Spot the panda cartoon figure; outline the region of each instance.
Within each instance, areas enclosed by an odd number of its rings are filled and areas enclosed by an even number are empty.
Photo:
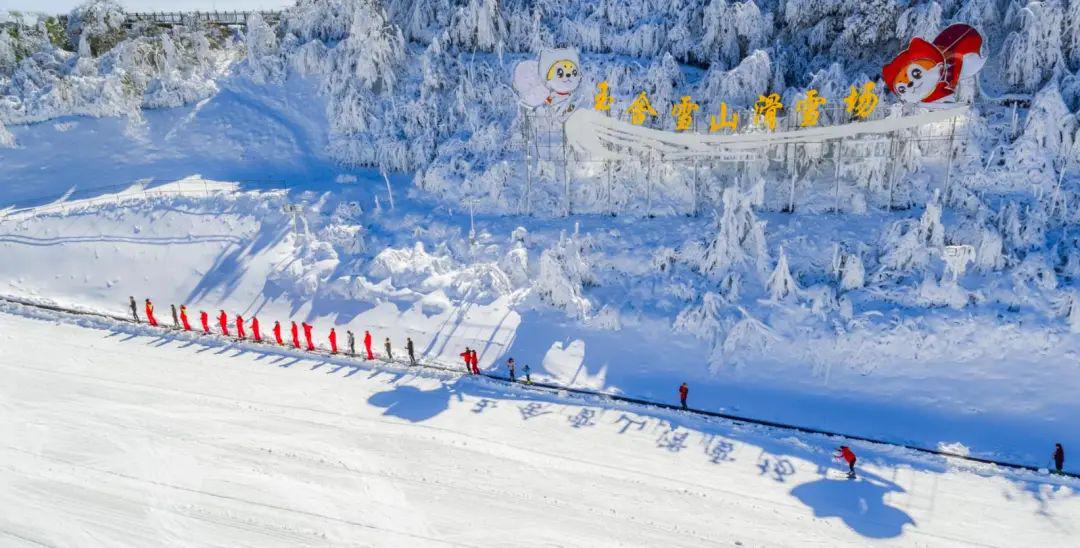
[[[538,61],[531,60],[520,62],[514,67],[513,86],[522,105],[530,109],[546,109],[552,113],[560,115],[568,113],[573,109],[572,99],[574,93],[581,83],[582,75],[577,50],[570,48],[542,50]]]

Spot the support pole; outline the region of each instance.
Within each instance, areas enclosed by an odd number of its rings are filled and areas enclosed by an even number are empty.
[[[838,139],[836,151],[834,158],[835,168],[834,178],[835,182],[834,191],[834,213],[839,213],[839,201],[840,179],[840,168],[842,163],[843,141]]]
[[[951,174],[953,162],[953,147],[955,135],[956,118],[954,117],[951,122],[950,131],[950,137],[948,142],[947,161],[947,168],[945,182],[945,187],[943,195],[943,199],[944,203],[949,203],[951,195]]]

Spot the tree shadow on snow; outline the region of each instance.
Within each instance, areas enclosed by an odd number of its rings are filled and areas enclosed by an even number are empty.
[[[450,385],[444,383],[437,388],[430,390],[424,390],[407,384],[397,384],[392,389],[374,394],[368,398],[368,403],[377,407],[386,408],[382,415],[397,417],[413,422],[420,422],[428,420],[447,410],[451,398],[455,396],[461,401],[461,395]]]
[[[796,486],[791,492],[793,496],[813,510],[815,518],[839,518],[854,531],[864,537],[882,539],[899,537],[905,525],[915,526],[915,521],[907,513],[886,503],[883,498],[889,493],[905,491],[899,485],[869,472],[860,471],[858,480],[850,480],[840,476],[833,478],[826,475],[816,480]]]

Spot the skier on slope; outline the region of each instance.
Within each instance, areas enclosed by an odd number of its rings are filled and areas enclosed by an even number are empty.
[[[207,311],[200,311],[200,318],[203,329],[205,335],[210,333],[209,321],[209,317]]]
[[[509,378],[510,382],[516,382],[515,369],[515,362],[512,357],[507,360],[507,366],[509,373]]]
[[[388,336],[385,340],[384,346],[386,351],[387,357],[387,361],[392,361],[391,342]]]
[[[261,342],[262,340],[259,324],[257,317],[253,316],[251,322],[251,327],[253,338],[255,342]]]
[[[182,325],[185,331],[190,331],[191,329],[187,313],[186,305],[181,304],[180,308],[179,313]]]
[[[355,343],[355,338],[353,333],[351,330],[347,330],[347,339],[348,351],[350,356],[356,356]]]
[[[139,318],[137,314],[137,305],[135,300],[133,296],[129,296],[129,306],[133,317],[133,321],[137,323],[139,322]]]
[[[1063,447],[1061,443],[1055,443],[1055,449],[1053,455],[1053,459],[1055,464],[1056,472],[1062,473],[1063,469],[1064,459],[1064,454]]]
[[[151,326],[157,326],[157,322],[153,312],[154,308],[152,303],[148,297],[145,301],[145,310],[148,322]]]
[[[477,376],[480,372],[478,365],[479,363],[477,353],[475,349],[471,349],[470,352],[470,358],[471,372]]]
[[[238,339],[242,340],[246,338],[244,323],[244,321],[241,315],[237,315],[235,321],[236,325],[237,337]]]
[[[307,345],[307,351],[315,351],[315,346],[312,337],[312,332],[313,326],[306,322],[302,322],[302,325]]]
[[[277,320],[275,320],[273,328],[273,332],[277,345],[281,346],[285,345],[282,338],[280,322]]]
[[[682,409],[688,409],[687,402],[688,390],[688,386],[686,382],[683,382],[680,386],[678,390],[681,405]]]
[[[225,311],[222,308],[219,313],[218,319],[219,325],[223,335],[227,337],[229,336],[228,325],[228,317]]]
[[[372,348],[372,337],[369,331],[365,329],[365,333],[363,341],[366,351],[367,356],[366,359],[370,360],[374,359]]]
[[[525,376],[526,382],[526,384],[532,384],[530,372],[530,368],[528,364],[525,364],[523,368],[523,372]]]
[[[471,374],[473,372],[472,367],[471,355],[471,351],[467,346],[464,351],[460,355],[463,359],[467,373]]]
[[[848,464],[849,468],[848,476],[851,480],[855,478],[855,472],[854,468],[857,460],[856,456],[848,446],[842,445],[835,456],[837,458],[841,458]]]
[[[175,330],[180,328],[177,311],[175,304],[170,304],[171,309],[171,313]]]
[[[414,345],[411,337],[407,337],[406,348],[409,359],[410,365],[416,366],[416,362],[414,352]]]
[[[337,337],[336,332],[334,326],[330,330],[328,338],[332,354],[337,354]]]
[[[299,334],[298,327],[295,321],[291,321],[291,335],[293,346],[294,348],[299,349],[300,347]]]

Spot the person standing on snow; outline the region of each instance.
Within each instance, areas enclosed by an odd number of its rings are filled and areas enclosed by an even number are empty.
[[[855,472],[854,467],[857,460],[856,456],[847,445],[841,445],[836,456],[838,458],[842,458],[849,466],[848,478],[855,478]]]
[[[387,357],[387,361],[392,361],[391,342],[388,336],[385,340],[384,345],[386,351]]]
[[[251,322],[251,327],[253,338],[255,342],[261,342],[262,339],[259,326],[259,322],[257,317],[253,316]]]
[[[307,345],[307,351],[315,351],[315,346],[312,339],[312,332],[313,326],[306,322],[302,322],[302,325]]]
[[[507,366],[509,373],[509,378],[510,382],[516,382],[515,371],[515,362],[512,357],[507,360]]]
[[[476,375],[480,375],[480,371],[478,365],[479,363],[477,353],[475,349],[470,350],[470,356],[471,372]]]
[[[292,341],[294,348],[298,349],[300,348],[300,344],[298,332],[298,327],[295,321],[291,321],[291,331]]]
[[[370,360],[374,359],[372,348],[372,337],[369,331],[365,329],[365,334],[363,340],[367,355],[366,359]]]
[[[682,409],[688,409],[687,402],[688,390],[688,386],[686,382],[683,382],[678,390]]]
[[[151,326],[157,326],[157,322],[153,312],[154,308],[152,303],[148,297],[145,301],[145,310],[148,321]]]
[[[281,333],[281,328],[279,320],[275,320],[274,325],[272,329],[275,337],[276,342],[279,346],[283,346],[284,344]]]
[[[228,317],[225,311],[221,308],[218,318],[219,325],[221,329],[223,335],[227,337],[229,336],[228,327]]]
[[[137,314],[137,305],[135,300],[133,296],[129,296],[129,304],[133,319],[134,322],[137,323],[139,322],[139,318]]]
[[[471,351],[467,346],[463,353],[459,354],[462,358],[464,362],[467,375],[472,373]]]
[[[1056,471],[1060,474],[1063,470],[1064,458],[1064,454],[1063,447],[1061,443],[1055,443],[1055,450],[1053,454],[1053,458],[1055,465]]]
[[[171,312],[175,330],[180,328],[177,311],[175,304],[170,304]]]
[[[188,318],[187,313],[186,305],[181,304],[179,314],[182,325],[185,331],[189,331],[191,330]]]
[[[347,330],[347,342],[349,355],[355,357],[356,353],[355,348],[355,338],[353,333],[351,330]]]
[[[204,334],[209,334],[210,332],[209,321],[209,317],[207,311],[200,311],[200,318],[202,326],[204,330]]]
[[[410,363],[410,365],[415,366],[416,362],[414,354],[414,345],[411,337],[407,337],[406,348]]]
[[[244,321],[241,315],[237,315],[235,321],[236,325],[237,337],[238,339],[242,340],[246,338],[244,323]]]
[[[525,376],[526,382],[526,384],[532,384],[531,380],[530,371],[530,367],[526,363],[523,368],[523,372]]]
[[[337,337],[336,332],[334,326],[330,330],[328,338],[331,349],[331,354],[337,354]]]

